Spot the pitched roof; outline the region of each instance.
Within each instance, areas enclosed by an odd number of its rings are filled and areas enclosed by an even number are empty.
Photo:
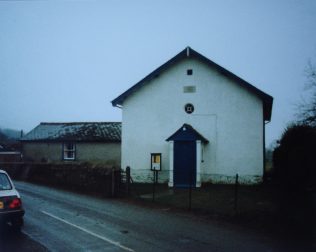
[[[168,138],[167,137],[166,141],[193,141],[200,140],[205,143],[208,143],[208,140],[204,137],[190,125],[188,124],[183,124],[177,131]]]
[[[21,141],[51,142],[58,141],[65,141],[88,142],[121,142],[121,122],[82,122],[60,123],[50,123],[42,122],[36,127],[23,137],[22,137]]]
[[[189,47],[187,47],[182,51],[165,63],[152,72],[133,86],[113,100],[112,103],[113,106],[122,106],[126,98],[127,98],[136,91],[153,79],[157,77],[165,70],[184,59],[189,58],[195,58],[203,62],[210,67],[215,69],[227,77],[235,81],[245,88],[259,97],[263,101],[264,117],[265,120],[270,121],[271,117],[272,107],[273,101],[273,97],[265,93],[236,75],[222,67],[217,64]]]

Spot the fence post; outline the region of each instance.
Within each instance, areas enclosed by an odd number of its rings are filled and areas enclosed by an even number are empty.
[[[130,173],[130,169],[131,169],[128,165],[126,168],[126,189],[128,197],[130,194],[130,181],[131,180]]]
[[[111,196],[114,197],[115,195],[115,181],[116,183],[115,179],[116,181],[115,174],[115,169],[116,168],[112,167],[112,175],[111,179],[112,177],[111,190]]]
[[[154,175],[153,180],[153,189],[152,200],[154,203],[155,199],[155,192],[156,178],[156,172],[157,171],[153,170],[153,177]]]
[[[238,182],[239,175],[237,174],[236,173],[235,184],[235,191],[234,204],[234,208],[235,214],[237,213],[238,203],[238,187],[239,183]]]
[[[191,210],[192,206],[192,191],[193,175],[193,171],[194,170],[190,169],[190,175],[189,173],[190,177],[189,193],[189,210]]]

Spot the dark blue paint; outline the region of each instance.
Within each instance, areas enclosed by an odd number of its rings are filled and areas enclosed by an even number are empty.
[[[188,124],[184,124],[181,128],[177,130],[174,134],[169,137],[166,141],[193,141],[200,140],[205,143],[208,143],[208,140],[205,138],[190,125]]]
[[[186,188],[191,186],[195,188],[196,180],[196,141],[175,141],[174,144],[174,186],[179,187]]]

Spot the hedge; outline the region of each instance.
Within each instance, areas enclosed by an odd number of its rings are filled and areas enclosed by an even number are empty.
[[[113,180],[112,176],[114,175],[115,189],[118,187],[120,178],[119,177],[119,167],[93,166],[86,164],[75,164],[71,163],[67,164],[58,164],[36,163],[19,163],[11,164],[7,163],[5,164],[0,164],[1,169],[6,170],[13,179],[22,180],[69,189],[82,192],[98,194],[104,196],[113,196],[112,182]],[[114,173],[112,172],[114,168]]]

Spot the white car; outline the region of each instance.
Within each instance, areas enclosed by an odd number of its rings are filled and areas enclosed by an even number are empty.
[[[20,196],[8,174],[4,171],[0,169],[0,225],[8,224],[7,223],[11,225],[14,229],[19,230],[23,224],[23,217],[25,212],[23,208],[22,203]]]

